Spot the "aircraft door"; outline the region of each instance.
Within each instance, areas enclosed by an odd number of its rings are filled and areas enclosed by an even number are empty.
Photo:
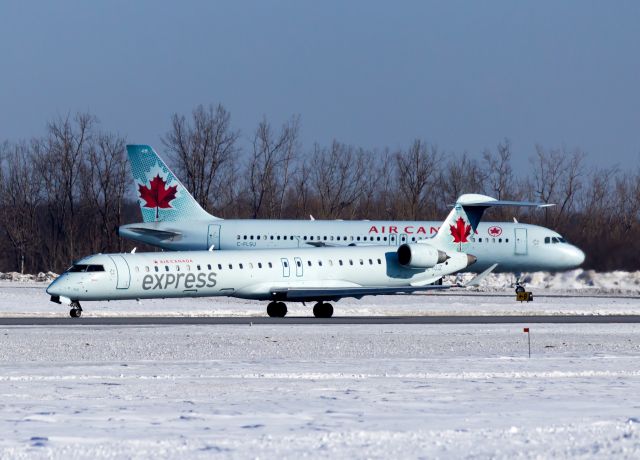
[[[302,261],[300,257],[294,257],[294,261],[296,269],[296,276],[298,277],[302,277],[303,275],[303,265]]]
[[[117,289],[128,289],[130,286],[130,278],[131,278],[129,266],[126,260],[122,256],[118,255],[109,256],[116,266],[117,284]]]
[[[283,277],[288,278],[290,275],[290,269],[289,262],[287,258],[281,258],[281,260],[283,271]]]
[[[390,234],[389,237],[389,245],[392,246],[397,246],[397,235],[395,234]]]
[[[220,225],[212,225],[214,224],[208,226],[208,233],[207,246],[209,249],[212,245],[215,250],[220,250]]]
[[[514,253],[517,255],[525,255],[528,253],[527,238],[527,228],[515,228],[515,248]]]

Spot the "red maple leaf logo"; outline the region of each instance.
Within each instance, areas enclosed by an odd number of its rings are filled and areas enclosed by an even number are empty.
[[[165,180],[159,174],[151,180],[149,186],[143,185],[139,185],[140,198],[145,201],[144,207],[156,209],[156,220],[158,217],[158,211],[161,207],[162,209],[171,208],[170,202],[176,198],[177,185],[171,186],[167,188]]]
[[[459,217],[454,225],[450,225],[450,231],[453,238],[453,243],[468,243],[468,237],[471,232],[471,225],[467,224],[462,217]]]
[[[492,236],[500,236],[502,232],[502,229],[499,227],[493,226],[495,227],[491,227],[488,229],[488,233]]]

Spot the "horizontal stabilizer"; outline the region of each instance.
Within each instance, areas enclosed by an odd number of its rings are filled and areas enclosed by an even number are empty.
[[[555,206],[555,204],[536,202],[500,200],[485,195],[477,194],[466,194],[461,196],[455,204],[454,208],[462,207],[467,216],[472,229],[476,230],[479,223],[485,210],[490,207],[528,207],[543,208]]]
[[[127,227],[126,229],[132,232],[162,240],[173,238],[183,235],[181,233],[176,231],[162,230],[140,227]]]

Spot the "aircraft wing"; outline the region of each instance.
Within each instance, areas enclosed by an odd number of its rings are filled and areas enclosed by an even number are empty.
[[[172,238],[183,235],[179,232],[167,230],[160,230],[142,227],[127,227],[127,230],[143,235],[152,237],[161,240],[163,240]]]
[[[344,287],[334,288],[328,287],[310,288],[276,288],[271,291],[272,297],[276,300],[291,300],[295,301],[314,300],[338,300],[345,297],[353,297],[359,299],[364,296],[371,295],[387,295],[411,293],[420,291],[448,289],[456,286],[450,285],[428,285],[424,286],[415,286],[393,287],[382,286],[378,287]]]

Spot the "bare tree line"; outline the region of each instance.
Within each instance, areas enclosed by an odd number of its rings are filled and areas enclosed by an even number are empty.
[[[589,167],[581,150],[551,149],[536,145],[526,171],[514,172],[512,147],[507,139],[478,156],[444,151],[437,146],[417,138],[404,149],[369,150],[335,141],[328,145],[315,144],[305,149],[300,140],[301,119],[296,115],[278,126],[263,118],[252,133],[243,134],[233,128],[230,113],[222,106],[197,106],[189,115],[173,114],[160,150],[189,190],[208,212],[221,217],[266,218],[381,219],[441,220],[450,206],[462,193],[484,193],[502,199],[526,199],[557,203],[555,207],[519,215],[520,220],[553,228],[584,249],[588,256],[585,266],[600,270],[640,268],[638,235],[640,228],[640,169],[638,164],[606,168]],[[140,220],[126,157],[124,137],[102,130],[96,117],[86,112],[49,121],[45,135],[26,141],[0,144],[0,244],[2,248],[0,271],[61,271],[73,260],[89,253],[130,250],[134,245],[119,238],[114,231],[119,225]],[[493,210],[486,217],[491,220],[511,220],[514,215],[505,210]]]

